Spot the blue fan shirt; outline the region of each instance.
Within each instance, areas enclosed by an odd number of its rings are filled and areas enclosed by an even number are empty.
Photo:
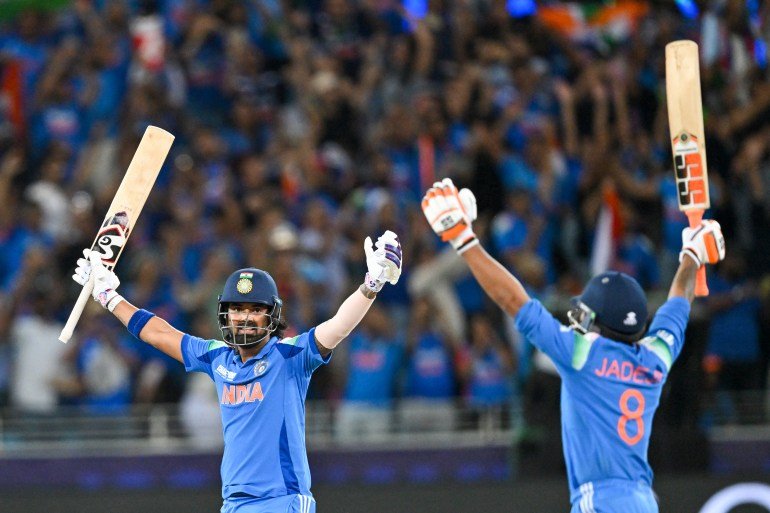
[[[632,345],[616,342],[593,333],[582,335],[558,322],[537,300],[531,300],[520,310],[516,318],[517,329],[534,345],[552,359],[562,379],[561,394],[561,413],[562,435],[571,502],[580,497],[580,485],[610,478],[652,484],[653,475],[647,456],[653,417],[671,366],[681,351],[690,310],[690,302],[678,296],[669,300],[658,309],[646,336],[639,342]]]
[[[277,497],[294,494],[310,495],[311,481],[305,442],[305,400],[311,375],[319,366],[328,362],[331,356],[322,357],[315,342],[314,329],[295,337],[282,339],[272,337],[258,354],[244,363],[236,350],[219,341],[203,339],[185,334],[181,346],[185,367],[188,372],[197,371],[207,373],[215,383],[219,400],[224,439],[224,450],[221,467],[222,498],[245,495],[261,498]]]

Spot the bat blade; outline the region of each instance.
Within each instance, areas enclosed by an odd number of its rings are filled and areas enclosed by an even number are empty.
[[[144,133],[130,164],[105,216],[104,220],[91,247],[91,251],[98,254],[107,269],[114,269],[141,212],[174,140],[174,136],[161,128],[149,126]],[[60,341],[66,343],[71,337],[93,288],[91,281],[84,286],[59,337]]]
[[[701,92],[698,47],[695,42],[687,40],[670,42],[666,47],[666,86],[670,136],[674,166],[679,209],[687,215],[690,226],[694,227],[700,224],[705,210],[710,207],[704,126]],[[708,292],[705,274],[705,267],[698,269],[695,292],[697,296],[707,296]]]

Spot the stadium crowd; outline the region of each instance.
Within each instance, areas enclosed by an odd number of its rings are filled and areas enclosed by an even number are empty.
[[[0,19],[0,404],[15,412],[46,415],[63,403],[106,414],[119,413],[134,403],[179,402],[199,391],[178,364],[140,343],[103,316],[97,304],[88,308],[68,346],[56,339],[78,291],[70,277],[80,250],[89,244],[146,126],[155,124],[177,135],[172,151],[118,265],[122,294],[185,330],[219,339],[215,302],[227,274],[245,265],[267,269],[277,281],[291,332],[301,332],[326,319],[366,272],[359,240],[389,228],[398,233],[404,246],[404,275],[397,287],[387,287],[361,326],[311,384],[310,397],[332,402],[340,435],[386,428],[391,405],[399,403],[405,425],[452,424],[455,404],[464,404],[471,413],[520,400],[536,420],[559,378],[488,301],[456,257],[440,246],[420,212],[418,200],[435,179],[447,176],[476,192],[482,209],[476,229],[487,245],[526,285],[532,295],[559,309],[594,272],[613,267],[637,278],[655,303],[671,281],[686,220],[677,207],[665,106],[664,45],[686,37],[700,42],[713,217],[720,219],[732,251],[710,277],[711,296],[698,302],[686,365],[675,372],[689,375],[687,391],[671,395],[677,409],[695,401],[695,422],[709,423],[711,390],[765,390],[770,349],[770,126],[770,84],[763,46],[770,30],[770,8],[740,1],[702,2],[703,12],[691,19],[669,2],[583,2],[582,10],[551,1],[518,13],[512,6],[528,3],[482,0],[410,2],[357,0],[125,0],[75,0],[60,6],[3,13]],[[720,402],[721,414],[740,418],[742,409]]]

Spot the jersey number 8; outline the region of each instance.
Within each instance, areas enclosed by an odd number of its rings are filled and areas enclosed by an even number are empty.
[[[633,389],[628,389],[620,396],[619,404],[622,414],[619,419],[617,425],[617,432],[621,439],[630,446],[637,444],[644,437],[644,422],[643,418],[645,403],[644,397],[640,391]],[[636,421],[637,425],[636,434],[632,436],[627,432],[627,426],[630,421]],[[632,398],[636,400],[636,408],[632,410],[629,406],[629,402]]]

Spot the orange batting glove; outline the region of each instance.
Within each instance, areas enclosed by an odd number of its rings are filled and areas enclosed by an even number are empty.
[[[705,264],[714,264],[724,259],[726,252],[725,240],[719,222],[712,220],[703,220],[700,225],[694,228],[685,228],[682,233],[683,247],[679,257],[680,263],[685,255],[693,259],[699,267]]]
[[[477,218],[477,209],[475,196],[468,188],[458,191],[450,178],[435,183],[426,193],[422,201],[422,210],[428,222],[435,233],[440,236],[442,240],[451,244],[457,252],[461,254],[479,243],[472,229],[472,222]]]

